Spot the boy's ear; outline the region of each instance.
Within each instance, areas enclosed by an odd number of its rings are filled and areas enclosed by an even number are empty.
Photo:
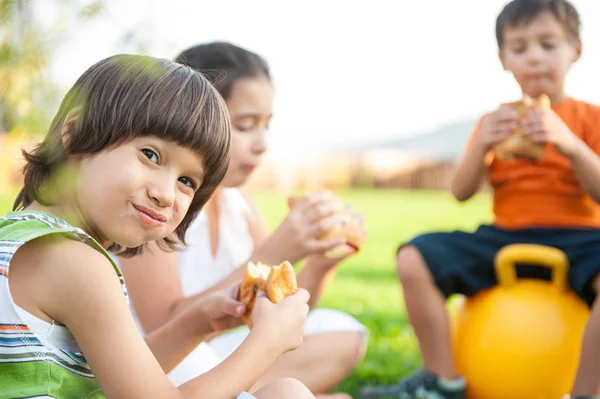
[[[580,58],[582,54],[582,44],[581,40],[577,40],[577,41],[574,45],[574,50],[575,50],[573,62],[577,62]]]
[[[70,136],[74,129],[76,124],[80,117],[81,113],[81,107],[75,107],[68,113],[63,123],[61,131],[61,140],[64,148],[69,140]]]
[[[498,52],[498,56],[504,70],[505,71],[507,71],[507,68],[505,62],[504,56],[502,51],[501,48]]]

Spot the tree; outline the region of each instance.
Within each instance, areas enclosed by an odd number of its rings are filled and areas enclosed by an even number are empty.
[[[46,0],[43,5],[51,7],[57,17],[50,21],[40,18],[40,3],[35,4],[32,0],[0,0],[0,132],[30,133],[37,134],[41,133],[47,125],[58,96],[58,90],[55,84],[43,74],[49,64],[55,50],[64,39],[69,26],[75,21],[85,21],[101,14],[104,9],[104,2],[100,0],[89,1],[73,0]]]

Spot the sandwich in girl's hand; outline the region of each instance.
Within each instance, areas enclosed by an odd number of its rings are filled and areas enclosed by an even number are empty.
[[[333,248],[325,252],[325,256],[332,259],[341,258],[350,254],[360,251],[364,244],[365,236],[365,232],[359,221],[354,218],[347,208],[341,206],[336,213],[340,217],[339,222],[331,229],[317,238],[320,240],[329,240],[341,237],[345,238],[346,243]],[[288,199],[288,207],[293,208],[296,203],[305,197],[300,196],[290,196]]]

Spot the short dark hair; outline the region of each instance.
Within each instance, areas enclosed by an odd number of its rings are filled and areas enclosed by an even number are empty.
[[[225,102],[206,78],[192,69],[165,59],[136,55],[120,54],[102,60],[86,70],[65,96],[44,140],[31,152],[22,151],[27,163],[24,168],[24,184],[13,206],[13,210],[29,206],[34,200],[48,206],[52,203],[42,194],[52,174],[65,164],[69,155],[82,154],[94,154],[141,136],[153,136],[179,144],[199,154],[202,159],[205,175],[203,182],[195,194],[187,213],[176,230],[177,237],[183,242],[187,228],[223,179],[229,163],[231,137],[228,111]],[[130,256],[140,253],[144,246],[126,249],[115,243],[110,250],[122,256]],[[77,115],[67,139],[63,142],[61,132],[69,114],[76,111]],[[166,238],[158,243],[163,249],[176,249],[176,239]]]
[[[504,39],[504,31],[507,26],[515,26],[524,22],[526,23],[541,13],[547,11],[551,13],[563,26],[570,37],[576,40],[580,40],[580,27],[581,23],[579,14],[575,7],[567,0],[513,0],[505,6],[498,16],[496,22],[496,37],[499,49],[503,49]]]
[[[263,76],[271,80],[269,68],[268,64],[262,57],[257,54],[227,42],[212,42],[194,46],[185,50],[176,57],[175,61],[188,66],[200,72],[213,83],[223,98],[227,100],[236,81],[243,78],[252,77]]]

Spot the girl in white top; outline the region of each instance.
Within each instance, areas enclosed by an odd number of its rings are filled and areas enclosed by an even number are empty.
[[[229,168],[220,187],[190,226],[186,236],[187,249],[177,254],[157,250],[136,258],[120,260],[128,287],[132,305],[141,329],[146,333],[153,331],[198,299],[241,279],[244,264],[250,259],[272,265],[287,260],[293,263],[305,259],[304,266],[298,276],[299,285],[311,292],[310,306],[314,308],[325,288],[334,276],[340,260],[327,259],[323,253],[344,240],[317,241],[316,237],[337,223],[337,216],[332,216],[337,205],[327,193],[312,195],[294,207],[275,232],[269,234],[263,215],[251,197],[239,188],[259,164],[266,149],[265,137],[272,114],[273,89],[267,65],[258,55],[227,43],[212,43],[194,47],[183,52],[176,60],[209,75],[218,76],[214,84],[228,104],[232,126],[232,152]],[[293,377],[299,379],[319,398],[349,398],[346,394],[326,394],[347,376],[363,358],[365,346],[366,328],[352,317],[342,312],[328,309],[312,309],[305,325],[305,339],[301,347],[278,358],[253,389],[280,377]],[[234,351],[250,332],[245,326],[235,331],[221,334],[210,341],[199,345],[169,376],[175,383],[182,383],[213,368]]]

